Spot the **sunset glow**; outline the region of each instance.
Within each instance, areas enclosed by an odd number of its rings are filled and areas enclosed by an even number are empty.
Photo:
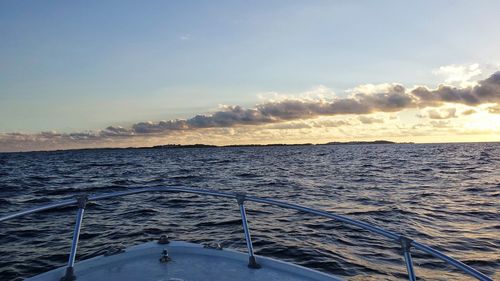
[[[439,8],[415,4],[421,13],[419,22],[394,12],[404,8],[398,3],[374,6],[345,2],[300,4],[285,6],[262,3],[250,6],[235,4],[219,10],[203,5],[203,10],[194,9],[188,5],[160,2],[146,6],[148,17],[142,17],[133,3],[121,6],[113,21],[108,21],[106,11],[116,10],[112,5],[44,5],[34,2],[30,5],[14,2],[0,4],[0,16],[6,24],[0,31],[2,42],[0,48],[0,151],[50,150],[76,148],[146,146],[166,144],[217,144],[320,143],[335,141],[375,140],[380,139],[402,142],[467,142],[500,141],[500,55],[494,47],[500,44],[494,30],[482,26],[500,26],[499,18],[471,12],[470,2],[457,2],[447,14],[440,13],[439,30],[422,22],[433,21]],[[413,43],[434,38],[432,46],[423,47]],[[350,15],[355,12],[365,16],[355,24]],[[188,16],[199,20],[185,23],[182,16]],[[462,22],[457,23],[454,18],[467,13]],[[387,21],[376,21],[385,14]]]

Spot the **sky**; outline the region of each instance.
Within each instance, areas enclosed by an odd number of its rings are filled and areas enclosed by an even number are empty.
[[[380,139],[409,142],[500,141],[500,35],[500,1],[494,1],[193,1],[7,1],[0,1],[0,151],[52,150],[73,148],[147,146],[171,143],[188,144],[311,143]]]

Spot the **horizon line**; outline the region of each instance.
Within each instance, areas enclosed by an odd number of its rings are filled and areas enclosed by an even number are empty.
[[[464,141],[430,142],[398,142],[387,140],[374,140],[370,141],[354,140],[352,141],[333,141],[325,143],[274,143],[258,144],[254,143],[244,144],[235,144],[221,145],[197,143],[191,144],[166,144],[150,146],[140,146],[118,147],[91,147],[73,148],[65,149],[43,150],[17,151],[0,151],[0,154],[29,153],[33,153],[40,152],[44,153],[51,152],[78,151],[87,150],[115,150],[138,149],[160,149],[201,148],[220,148],[243,147],[258,147],[281,146],[315,146],[338,145],[396,145],[405,144],[410,145],[433,144],[461,144],[500,143],[500,140],[496,141]]]

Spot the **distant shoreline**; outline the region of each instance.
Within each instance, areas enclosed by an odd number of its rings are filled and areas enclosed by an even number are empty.
[[[278,143],[268,144],[244,144],[222,145],[218,146],[218,145],[197,144],[187,145],[175,144],[159,145],[151,147],[138,147],[134,149],[163,149],[186,148],[198,148],[221,147],[263,147],[286,146],[303,146],[326,145],[352,145],[375,144],[399,144],[391,141],[381,140],[377,140],[375,141],[360,141],[338,142],[330,142],[322,144],[303,143],[299,144],[282,144]],[[412,143],[406,143],[409,144],[414,144]]]
[[[0,152],[0,154],[5,153],[22,153],[45,152],[79,151],[94,150],[116,150],[135,149],[139,150],[146,149],[171,149],[194,148],[209,148],[252,147],[272,147],[305,146],[316,146],[339,145],[368,145],[372,144],[377,145],[404,144],[415,144],[412,142],[395,142],[384,140],[377,140],[373,141],[359,141],[337,142],[331,142],[319,144],[308,143],[294,144],[283,144],[279,143],[265,144],[243,144],[221,145],[199,144],[189,144],[185,145],[181,144],[171,144],[159,145],[147,147],[122,147],[84,148],[66,149],[44,150],[23,151],[13,152]]]
[[[425,144],[443,144],[488,143],[500,143],[499,141],[477,142],[460,142],[438,143],[426,143],[404,142],[396,142],[384,140],[376,140],[374,141],[358,141],[336,142],[332,142],[317,144],[310,143],[290,144],[273,143],[269,144],[243,144],[221,145],[199,144],[189,144],[185,145],[181,144],[169,144],[144,147],[107,147],[85,148],[64,149],[46,150],[16,151],[4,152],[0,152],[0,154],[22,153],[49,152],[79,151],[96,150],[127,150],[125,149],[134,150],[157,149],[167,149],[200,148],[228,148],[235,147],[233,148],[258,147],[283,147],[306,146],[318,146],[341,145],[388,145],[411,144],[416,144],[420,145]]]

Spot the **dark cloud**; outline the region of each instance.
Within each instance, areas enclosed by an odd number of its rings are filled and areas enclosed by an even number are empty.
[[[464,88],[460,88],[444,85],[440,85],[437,89],[431,90],[425,87],[418,87],[409,93],[417,98],[419,106],[438,106],[444,103],[456,103],[468,105],[477,105],[485,103],[496,103],[500,102],[500,72],[496,72],[488,78],[478,82],[477,86],[473,86]]]
[[[425,87],[418,87],[411,91],[407,91],[402,85],[395,84],[387,87],[382,91],[374,93],[357,93],[348,98],[337,99],[330,101],[318,100],[314,101],[293,99],[261,104],[254,108],[246,109],[239,106],[229,106],[210,115],[198,115],[186,120],[179,120],[161,121],[157,123],[149,122],[141,122],[133,125],[131,130],[132,134],[147,134],[162,133],[179,130],[190,130],[204,128],[210,128],[231,127],[243,125],[258,125],[305,119],[321,116],[327,116],[351,114],[368,114],[378,112],[397,112],[409,108],[437,106],[447,103],[454,103],[470,105],[476,105],[484,103],[495,103],[500,102],[500,71],[486,79],[478,82],[476,86],[463,88],[441,85],[436,89],[431,90]],[[446,119],[456,117],[454,109],[443,116],[438,111],[428,113],[431,119]],[[366,118],[364,122],[370,122]]]
[[[150,133],[157,133],[166,131],[179,130],[186,130],[190,128],[186,120],[170,120],[166,121],[161,121],[157,123],[149,122],[142,122],[132,125],[132,131],[139,134]]]
[[[166,132],[174,130],[183,130],[207,128],[232,127],[242,125],[258,125],[312,118],[320,116],[329,116],[347,114],[367,114],[377,112],[394,112],[415,106],[413,98],[409,95],[405,93],[405,88],[400,85],[395,85],[388,88],[384,92],[371,94],[358,93],[349,98],[340,99],[336,99],[332,101],[287,100],[276,102],[265,103],[251,109],[245,109],[239,106],[230,106],[223,109],[210,115],[198,115],[190,119],[185,120],[161,121],[157,123],[147,122],[143,122],[132,125],[133,133],[142,134]]]
[[[57,147],[57,144],[66,144],[66,149],[72,145],[87,146],[96,146],[96,144],[141,137],[148,137],[152,135],[163,135],[178,132],[208,128],[228,128],[238,126],[272,124],[324,116],[346,115],[351,114],[361,115],[379,112],[396,112],[410,108],[416,108],[435,107],[447,103],[463,104],[472,106],[488,103],[497,104],[489,108],[490,113],[500,113],[500,71],[483,80],[478,81],[477,85],[463,88],[442,85],[435,89],[429,89],[425,87],[418,87],[412,90],[407,90],[401,85],[396,84],[390,85],[375,93],[357,92],[349,97],[330,100],[306,100],[292,99],[274,102],[263,103],[253,108],[245,108],[238,106],[228,106],[214,113],[205,115],[198,115],[185,120],[172,120],[156,122],[141,122],[134,124],[129,128],[110,126],[102,130],[95,132],[61,133],[53,132],[43,132],[36,134],[8,133],[0,134],[0,151],[11,150],[27,150],[23,145],[30,144],[40,147]],[[456,110],[443,113],[436,111],[429,111],[429,118],[434,119],[446,119],[456,117]],[[360,121],[365,124],[380,123],[380,121],[367,117],[359,117]],[[337,121],[331,126],[343,126],[345,121]],[[292,124],[288,127],[304,127],[309,125]],[[437,128],[445,123],[438,122],[433,124]]]
[[[122,136],[130,136],[132,132],[131,131],[131,130],[124,128],[120,126],[116,127],[112,126],[108,126],[108,127],[101,131],[100,130],[100,135],[104,137],[109,136],[107,137]]]

